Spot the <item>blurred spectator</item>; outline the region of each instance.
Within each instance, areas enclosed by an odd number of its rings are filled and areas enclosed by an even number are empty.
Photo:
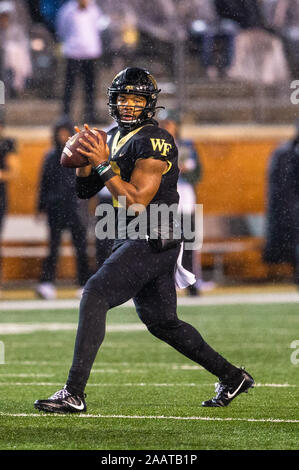
[[[22,24],[19,23],[13,3],[9,1],[4,1],[0,3],[0,78],[4,81],[6,89],[6,96],[13,96],[17,95],[25,89],[27,79],[32,75],[32,66],[31,64],[29,38],[24,29]]]
[[[140,2],[137,0],[133,0],[133,4],[136,12],[137,13],[138,27],[140,31],[145,33],[164,42],[172,42],[174,38],[173,33],[175,30],[175,25],[177,16],[175,6],[173,0],[154,0],[151,2]]]
[[[28,7],[31,18],[33,22],[37,22],[38,23],[43,21],[43,19],[40,10],[40,1],[38,0],[27,0]]]
[[[299,0],[271,0],[271,3],[273,3],[271,11],[269,13],[269,20],[276,33],[281,37],[284,44],[290,67],[295,78],[299,71]]]
[[[264,20],[264,24],[266,25],[267,29],[274,31],[274,21],[275,11],[278,1],[279,0],[260,0],[261,4],[261,8]]]
[[[62,150],[67,140],[74,132],[72,124],[69,120],[60,120],[55,125],[53,131],[53,148],[46,154],[42,169],[37,211],[38,215],[46,214],[48,218],[50,251],[49,256],[44,260],[39,283],[36,289],[36,293],[41,297],[47,299],[52,299],[56,297],[56,290],[54,285],[59,247],[61,242],[61,235],[64,230],[68,230],[71,232],[73,244],[76,252],[78,280],[79,287],[83,288],[89,276],[88,260],[87,253],[87,241],[86,228],[80,218],[78,201],[75,190],[75,169],[64,168],[60,164],[60,159]]]
[[[180,123],[175,113],[161,111],[159,115],[159,122],[160,126],[168,131],[174,138],[178,149],[178,153],[180,174],[178,182],[178,191],[180,198],[178,210],[182,217],[190,218],[192,232],[195,228],[196,190],[197,183],[201,180],[201,166],[199,157],[193,141],[181,138],[180,133]],[[195,296],[200,294],[201,279],[199,277],[201,269],[198,265],[198,260],[197,253],[192,249],[184,249],[182,261],[183,267],[195,274],[197,280],[196,284],[191,285],[187,287],[189,294]]]
[[[270,85],[288,80],[290,75],[288,66],[282,41],[273,34],[273,28],[269,20],[270,10],[265,7],[265,0],[215,0],[215,6],[218,14],[223,18],[229,18],[238,24],[241,29],[236,38],[235,45],[235,53],[234,60],[228,74],[230,78],[255,83],[261,83],[266,85]]]
[[[55,43],[52,35],[45,25],[41,23],[36,23],[32,25],[30,32],[31,53],[32,63],[33,75],[30,81],[30,88],[36,90],[35,95],[43,99],[49,99],[57,97],[57,55],[55,49]]]
[[[190,32],[190,37],[192,42],[197,45],[197,48],[200,54],[201,62],[206,71],[209,78],[215,78],[219,76],[224,76],[232,62],[234,54],[234,45],[235,37],[239,29],[237,23],[228,18],[222,18],[218,15],[214,4],[214,0],[191,0],[182,3],[180,9],[185,9],[185,16],[189,17],[189,21],[188,28]]]
[[[299,29],[299,0],[272,0],[271,3],[275,3],[272,8],[273,14],[273,24],[275,28],[284,32],[290,30],[290,28]]]
[[[270,264],[289,263],[294,267],[294,281],[299,289],[299,121],[296,122],[296,134],[294,138],[278,147],[273,153],[271,157],[267,176],[268,184],[266,219],[266,233],[265,237],[266,241],[263,255],[264,261]]]
[[[7,186],[10,181],[17,176],[19,169],[19,159],[17,155],[16,144],[15,140],[4,135],[5,124],[4,117],[0,115],[0,236],[1,238],[3,223],[7,207]],[[1,268],[1,251],[0,253],[0,290],[1,288],[2,281]],[[0,244],[0,250],[1,248],[1,242]]]
[[[30,12],[28,7],[27,0],[9,0],[13,7],[15,19],[18,24],[21,25],[26,34],[28,34],[31,26],[31,21]],[[1,2],[3,3],[7,3],[7,1],[5,0]]]
[[[41,18],[47,27],[49,31],[55,35],[56,31],[56,20],[59,9],[65,4],[67,0],[40,0],[39,3],[39,9],[41,17]]]
[[[137,0],[132,0],[137,16],[137,26],[140,34],[140,38],[138,52],[142,59],[148,61],[155,61],[156,65],[167,69],[168,72],[173,72],[175,47],[177,42],[186,39],[186,34],[177,10],[178,3],[174,0],[153,0],[150,2],[141,2]]]
[[[83,116],[83,121],[89,123],[95,123],[99,122],[99,118],[96,113],[95,105],[96,99],[96,86],[97,64],[98,60],[102,53],[102,47],[100,31],[100,22],[102,14],[101,10],[93,0],[69,0],[59,11],[57,17],[57,34],[63,45],[63,53],[66,59],[66,67],[65,86],[63,100],[63,114],[69,117],[74,88],[77,78],[81,75],[83,76],[84,84],[85,101],[84,102],[85,112]]]
[[[137,17],[136,12],[131,2],[120,0],[111,0],[97,1],[104,14],[102,22],[102,38],[103,48],[102,63],[106,66],[112,66],[117,70],[126,67],[135,61],[136,52],[139,42],[139,33],[137,27]]]
[[[260,29],[251,28],[240,32],[236,39],[235,48],[235,57],[232,66],[228,72],[229,77],[233,79],[260,84],[271,85],[286,82],[290,77],[289,67],[286,59],[282,41],[267,31]]]
[[[242,29],[255,28],[264,28],[264,21],[262,7],[260,0],[214,0],[217,13],[221,18],[230,19],[237,23]]]

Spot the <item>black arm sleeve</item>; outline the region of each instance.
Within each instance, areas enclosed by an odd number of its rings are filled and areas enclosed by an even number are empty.
[[[104,183],[101,180],[98,174],[97,174],[93,169],[88,177],[76,177],[76,192],[77,196],[81,199],[88,199],[94,196],[104,187]]]

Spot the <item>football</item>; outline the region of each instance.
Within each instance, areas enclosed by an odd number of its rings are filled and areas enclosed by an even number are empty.
[[[88,133],[94,136],[98,139],[102,139],[104,146],[106,146],[107,138],[107,134],[103,131],[99,130],[95,131],[90,129],[86,130],[86,129],[82,131],[75,134],[69,138],[62,152],[60,162],[63,167],[72,168],[76,168],[83,167],[89,165],[88,159],[82,154],[77,150],[80,148],[84,150],[86,149],[80,144],[79,139],[81,138],[87,140],[84,134]]]

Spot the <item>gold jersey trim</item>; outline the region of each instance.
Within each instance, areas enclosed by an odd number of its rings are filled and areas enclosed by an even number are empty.
[[[117,163],[118,162],[112,161],[110,159],[110,163],[111,167],[115,174],[118,174],[116,175],[120,176],[120,168]],[[120,205],[117,199],[113,196],[112,195],[112,199],[113,207],[120,207]]]
[[[116,154],[130,139],[132,137],[136,134],[142,129],[149,124],[140,127],[132,131],[119,140],[120,133],[121,132],[117,131],[113,139],[113,140],[111,148],[111,157],[110,162],[112,169],[115,173],[121,177],[120,170],[120,168],[116,162],[112,160]],[[116,207],[121,207],[117,199],[113,196],[112,198],[113,206]],[[171,168],[172,167],[172,163],[170,161],[166,160],[168,167],[163,173],[163,175],[167,173]]]
[[[166,160],[166,161],[168,165],[168,168],[161,174],[163,175],[169,172],[172,166],[172,162],[171,162],[168,160]]]
[[[132,137],[141,130],[141,129],[146,126],[142,126],[130,132],[123,137],[119,140],[120,134],[120,133],[121,132],[117,131],[113,139],[112,145],[111,148],[111,158],[115,158],[114,157],[119,150],[120,150],[122,146],[126,144],[130,139]]]

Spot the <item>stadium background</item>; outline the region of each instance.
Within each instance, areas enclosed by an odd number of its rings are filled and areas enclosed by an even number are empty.
[[[249,281],[267,282],[277,281],[290,282],[292,274],[290,267],[281,265],[270,266],[263,263],[261,255],[264,242],[265,226],[264,221],[267,185],[267,170],[271,153],[280,143],[294,135],[294,123],[298,115],[298,106],[291,102],[291,82],[295,80],[299,64],[295,54],[296,40],[285,41],[284,54],[288,68],[284,82],[275,72],[281,64],[272,65],[266,79],[260,66],[263,55],[263,38],[261,38],[261,57],[250,65],[255,68],[254,79],[245,80],[246,69],[239,78],[231,78],[227,72],[211,79],[200,59],[201,44],[196,34],[202,2],[194,2],[193,14],[181,18],[182,12],[165,8],[157,0],[157,8],[165,14],[158,24],[154,14],[143,10],[138,2],[122,2],[117,15],[113,10],[113,2],[99,2],[105,14],[102,33],[104,52],[98,64],[97,106],[101,119],[100,126],[105,127],[111,123],[107,110],[106,87],[120,68],[129,65],[145,66],[155,75],[162,89],[160,104],[179,113],[182,121],[182,136],[194,139],[203,167],[203,177],[197,188],[197,202],[203,204],[204,216],[204,243],[202,251],[203,276],[220,284],[236,284]],[[38,277],[42,258],[47,254],[47,226],[35,222],[36,197],[42,159],[46,150],[51,146],[51,128],[60,113],[65,64],[60,44],[43,15],[47,2],[16,2],[26,8],[26,29],[30,45],[33,73],[24,90],[15,97],[6,97],[5,109],[7,125],[6,134],[17,139],[21,165],[20,175],[9,186],[9,211],[4,228],[2,243],[4,295],[6,289],[32,285]],[[58,270],[58,279],[72,286],[75,266],[72,249],[65,235]],[[264,29],[258,24],[243,25],[238,34],[247,37],[249,54],[256,55],[256,50],[250,51],[260,30],[269,35],[267,23]],[[81,125],[82,90],[77,86],[74,103],[73,120]],[[92,201],[89,207],[89,251],[92,263],[94,242],[93,223],[94,205]],[[215,63],[221,63],[223,44],[219,40],[214,43]],[[129,13],[135,8],[133,17],[128,14],[124,25],[118,21],[127,5]],[[174,41],[170,38],[173,27],[185,34],[177,34]],[[274,6],[275,2],[267,0],[263,3],[264,10]],[[277,27],[271,37],[277,39],[281,32]],[[24,25],[24,19],[20,15],[19,20]],[[162,41],[161,30],[165,33]]]

